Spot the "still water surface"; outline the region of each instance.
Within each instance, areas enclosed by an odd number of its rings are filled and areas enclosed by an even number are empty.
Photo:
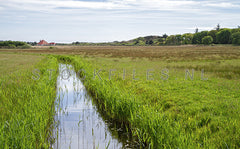
[[[57,112],[55,117],[56,127],[54,130],[55,143],[53,144],[53,148],[58,149],[69,149],[67,148],[76,149],[93,149],[97,148],[101,149],[110,148],[108,149],[129,148],[126,138],[121,138],[119,134],[122,134],[122,137],[126,137],[122,131],[122,128],[112,127],[112,123],[102,118],[91,98],[88,94],[83,84],[76,74],[71,65],[63,64],[59,64],[59,75],[57,81],[57,91],[56,110]],[[124,140],[124,143],[120,141],[120,140]]]

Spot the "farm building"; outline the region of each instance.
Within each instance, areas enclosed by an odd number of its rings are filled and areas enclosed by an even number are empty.
[[[51,46],[55,46],[57,44],[53,42],[52,42],[48,44]]]
[[[37,45],[38,46],[55,46],[56,43],[53,42],[49,43],[44,40],[40,40],[39,44],[38,42]]]

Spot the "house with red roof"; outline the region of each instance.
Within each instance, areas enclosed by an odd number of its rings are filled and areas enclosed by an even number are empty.
[[[49,43],[48,42],[44,40],[40,40],[39,44],[38,42],[37,45],[38,46],[55,46],[57,44],[53,42]]]
[[[57,44],[53,42],[52,42],[48,44],[51,46],[55,46]]]

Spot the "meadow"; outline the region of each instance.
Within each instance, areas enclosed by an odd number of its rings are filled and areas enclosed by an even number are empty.
[[[46,147],[48,143],[46,139],[49,135],[48,127],[51,122],[51,117],[54,113],[51,108],[54,98],[55,93],[54,86],[56,82],[55,77],[51,80],[48,79],[48,73],[47,69],[56,69],[58,62],[72,63],[76,71],[83,79],[84,84],[108,118],[123,124],[137,137],[140,145],[145,148],[240,148],[240,128],[239,124],[240,118],[240,94],[239,90],[240,84],[240,46],[187,46],[168,46],[156,47],[152,46],[148,47],[127,46],[123,47],[117,46],[57,46],[53,48],[45,47],[36,47],[33,49],[0,49],[2,59],[8,57],[8,61],[12,61],[4,65],[1,63],[1,72],[8,72],[8,69],[2,69],[8,67],[10,68],[19,61],[25,61],[20,65],[15,66],[21,68],[22,75],[17,74],[5,75],[1,76],[1,81],[4,86],[1,90],[1,113],[0,130],[1,146],[19,147],[31,145],[31,146]],[[33,81],[29,75],[33,67],[41,68],[41,72],[44,77],[39,81]],[[32,57],[31,67],[26,59],[20,57]],[[12,59],[15,55],[18,59]],[[25,142],[20,139],[24,138]]]
[[[54,105],[56,93],[56,88],[55,90],[56,82],[57,72],[52,74],[52,78],[53,79],[49,80],[49,74],[48,69],[54,69],[58,68],[57,59],[52,57],[45,57],[37,55],[21,54],[17,54],[1,53],[0,58],[0,100],[0,148],[6,149],[9,148],[50,148],[50,139],[53,120],[54,112]],[[31,73],[37,68],[41,77],[37,80],[32,78],[33,74]]]

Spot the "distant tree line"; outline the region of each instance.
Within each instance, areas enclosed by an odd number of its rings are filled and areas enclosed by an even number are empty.
[[[229,44],[240,45],[240,29],[239,27],[234,29],[222,28],[221,30],[220,25],[217,25],[216,29],[209,31],[204,31],[198,32],[198,30],[197,28],[194,34],[188,33],[182,35],[178,34],[179,35],[174,35],[168,36],[164,42],[160,42],[160,44],[170,45],[174,45],[193,44],[202,44],[206,45],[213,44]]]
[[[15,48],[30,48],[31,46],[25,42],[17,41],[0,41],[0,48],[12,48],[10,49]]]
[[[105,43],[96,43],[78,42],[74,42],[71,44],[76,45],[105,45],[120,46],[124,45],[129,46],[135,46],[133,45],[140,46],[148,46],[155,45],[153,46],[162,45],[176,45],[197,44],[201,44],[205,45],[216,44],[229,44],[240,45],[240,25],[236,28],[232,29],[224,28],[220,28],[220,27],[219,23],[213,30],[209,31],[203,31],[199,32],[198,28],[196,28],[195,33],[189,33],[173,35],[167,36],[169,35],[165,34],[161,36],[152,36],[140,37],[132,40],[119,42],[117,41]]]
[[[28,44],[32,46],[36,46],[37,44],[37,42],[35,41],[33,42],[25,42]]]
[[[240,45],[240,27],[232,29],[224,28],[221,29],[219,23],[216,28],[214,30],[208,31],[203,31],[199,32],[197,27],[194,34],[190,33],[188,33],[181,35],[180,34],[168,36],[167,38],[161,37],[156,42],[156,40],[152,43],[157,43],[154,45],[174,45],[193,44],[202,44],[206,45],[213,44],[229,44]],[[167,36],[165,35],[164,35],[165,37]]]

